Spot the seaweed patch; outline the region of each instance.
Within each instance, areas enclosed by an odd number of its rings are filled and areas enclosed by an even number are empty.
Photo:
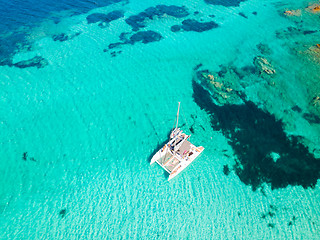
[[[112,49],[116,48],[120,46],[130,44],[128,45],[133,45],[138,42],[144,43],[145,44],[153,42],[159,41],[163,38],[160,33],[153,31],[150,30],[146,31],[141,31],[134,34],[129,37],[127,33],[122,33],[119,37],[121,41],[121,42],[112,43],[108,45],[108,49]],[[114,52],[116,55],[121,52],[115,52],[117,51]]]
[[[24,152],[22,156],[22,158],[25,162],[27,160],[28,154],[27,152]]]
[[[227,177],[230,173],[230,170],[228,165],[224,165],[223,168],[223,172]]]
[[[275,224],[273,223],[268,223],[268,225],[267,226],[271,228],[274,228],[275,226]]]
[[[60,218],[64,218],[66,214],[66,209],[62,209],[61,211],[60,209],[59,215],[62,217]]]
[[[80,35],[82,33],[78,32],[77,33],[71,34],[67,34],[63,33],[51,36],[53,37],[51,38],[55,41],[59,41],[61,42],[73,39],[75,37]]]
[[[86,19],[88,24],[97,23],[99,23],[99,27],[103,28],[107,27],[109,23],[118,19],[124,17],[124,12],[120,10],[116,10],[116,11],[109,12],[108,14],[100,13],[95,13],[88,15]]]
[[[236,163],[233,168],[241,181],[246,184],[251,186],[254,191],[265,183],[270,184],[272,189],[284,188],[290,185],[300,185],[307,189],[309,187],[314,188],[320,176],[320,159],[315,158],[301,142],[302,138],[298,136],[287,136],[284,130],[282,121],[275,118],[275,116],[268,113],[257,107],[253,102],[243,99],[243,104],[236,104],[226,103],[222,106],[215,104],[209,91],[205,89],[202,85],[193,80],[192,84],[193,88],[193,97],[196,104],[207,112],[211,118],[211,126],[213,130],[220,131],[224,134],[237,157]]]
[[[152,20],[156,18],[156,17],[161,18],[159,17],[169,16],[177,18],[181,18],[185,17],[189,15],[189,13],[185,7],[181,7],[173,5],[168,6],[166,5],[158,5],[155,7],[151,7],[146,9],[142,12],[136,15],[133,15],[129,17],[125,20],[127,24],[131,26],[133,31],[137,31],[141,28],[145,28],[147,25],[147,20]]]
[[[111,57],[115,57],[119,55],[122,51],[113,51],[110,53]]]
[[[192,19],[187,19],[183,21],[181,25],[174,25],[171,27],[171,31],[173,32],[177,32],[181,30],[185,31],[189,31],[202,32],[206,31],[219,27],[219,25],[213,21],[205,22],[200,22],[196,20]]]
[[[307,120],[309,123],[314,124],[320,124],[320,117],[314,114],[310,113],[304,113],[303,116],[303,118]]]
[[[36,56],[32,58],[27,60],[20,61],[12,65],[16,67],[21,68],[33,67],[42,68],[48,65],[49,64],[47,60],[44,58],[40,56]]]
[[[248,17],[242,12],[237,13],[240,15],[238,16],[241,16],[246,19],[248,19]]]
[[[226,7],[239,6],[241,2],[246,1],[244,0],[206,0],[204,1],[208,4],[217,5],[221,5]]]
[[[257,45],[257,49],[259,50],[261,54],[269,55],[273,53],[272,49],[266,44],[261,43]]]
[[[30,157],[28,156],[28,152],[24,152],[22,155],[22,160],[26,161],[29,160],[34,162],[38,162],[37,161],[34,157]]]

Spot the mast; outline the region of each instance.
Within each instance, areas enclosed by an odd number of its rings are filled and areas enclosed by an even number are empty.
[[[179,114],[180,102],[178,102],[178,106],[177,117],[176,128],[177,130],[178,124]]]

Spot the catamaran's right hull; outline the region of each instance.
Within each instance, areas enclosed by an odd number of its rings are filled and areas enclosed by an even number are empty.
[[[198,147],[197,147],[194,153],[190,159],[190,160],[183,162],[173,171],[170,173],[168,181],[169,181],[179,174],[182,171],[189,165],[203,152],[204,148],[205,147],[200,146]]]

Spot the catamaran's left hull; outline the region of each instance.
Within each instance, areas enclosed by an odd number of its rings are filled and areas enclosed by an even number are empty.
[[[162,154],[162,149],[160,149],[152,158],[150,162],[150,165],[159,160],[160,160],[160,159],[164,154],[163,152]]]

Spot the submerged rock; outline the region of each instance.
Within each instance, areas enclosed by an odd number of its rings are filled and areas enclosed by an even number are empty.
[[[315,44],[309,47],[304,51],[297,51],[297,54],[301,54],[307,56],[308,60],[317,64],[318,65],[320,65],[320,44]]]
[[[313,4],[307,7],[306,9],[308,12],[315,13],[319,13],[320,11],[320,5],[318,3],[314,3],[316,4]]]
[[[312,100],[311,104],[315,107],[320,107],[320,97],[319,96],[315,96]]]
[[[310,111],[311,111],[313,116],[315,117],[311,118],[315,120],[312,122],[320,123],[320,98],[318,94],[317,96],[313,97],[310,104]]]
[[[287,10],[282,13],[286,16],[292,17],[290,16],[295,16],[300,17],[301,15],[301,10],[299,9],[295,10]]]
[[[262,76],[267,75],[271,76],[275,74],[276,72],[272,65],[269,62],[266,58],[259,56],[258,56],[254,58],[254,64],[255,66],[258,70]]]
[[[197,79],[212,93],[212,97],[216,100],[218,104],[233,103],[242,103],[240,90],[241,88],[237,82],[238,76],[232,68],[224,68],[222,65],[222,70],[217,73],[206,70],[197,72]]]

